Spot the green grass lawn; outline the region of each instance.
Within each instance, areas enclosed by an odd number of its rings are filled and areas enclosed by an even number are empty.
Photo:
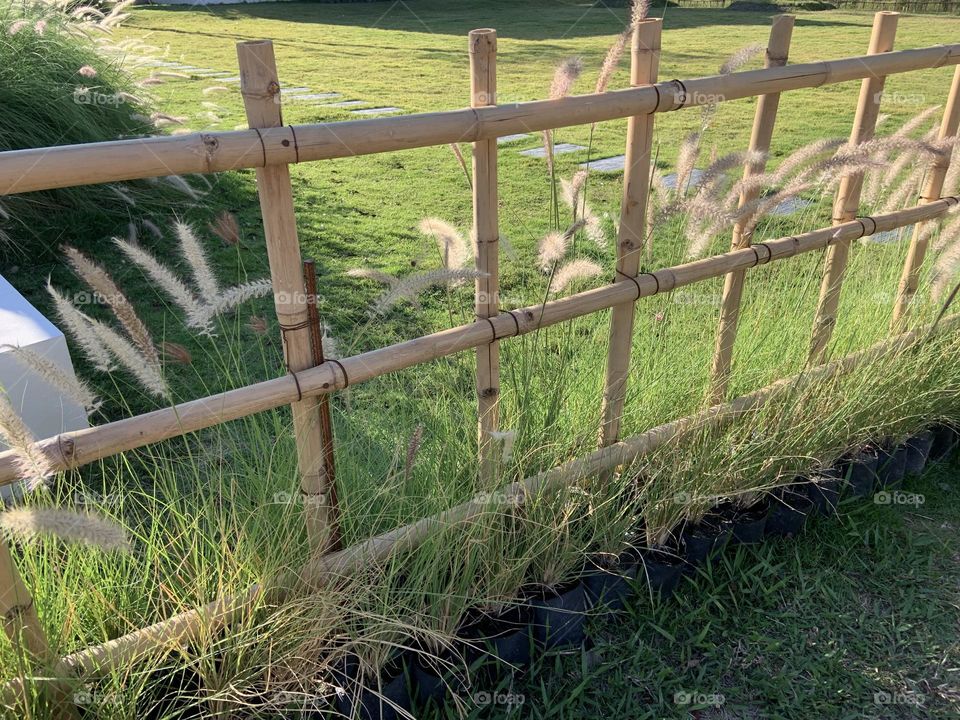
[[[549,657],[557,670],[515,687],[527,700],[515,713],[523,717],[684,717],[691,708],[674,703],[675,693],[724,695],[720,709],[698,711],[700,717],[904,717],[955,712],[957,652],[956,489],[950,471],[927,477],[919,487],[929,501],[921,508],[857,508],[839,524],[821,523],[801,541],[737,554],[681,590],[677,605],[643,606],[604,629],[604,641],[581,655]],[[283,409],[100,464],[72,480],[128,500],[111,510],[130,518],[147,552],[118,567],[67,554],[63,574],[43,548],[29,554],[27,575],[45,578],[38,603],[51,627],[68,626],[58,641],[66,651],[115,636],[259,579],[266,569],[296,564],[305,552],[299,513],[272,498],[297,491],[288,411]],[[409,3],[263,4],[200,8],[136,7],[117,39],[145,38],[167,60],[236,73],[235,42],[273,38],[282,84],[419,112],[463,107],[469,94],[467,32],[480,26],[498,28],[500,102],[544,98],[557,62],[579,55],[587,66],[575,92],[591,92],[604,52],[624,25],[626,11],[583,3],[418,1]],[[406,304],[379,318],[367,313],[379,287],[344,274],[358,265],[398,274],[437,266],[436,248],[415,230],[423,216],[442,216],[467,232],[471,221],[471,190],[450,148],[442,147],[315,163],[292,168],[302,253],[318,260],[322,312],[347,355],[472,320],[470,288],[428,291],[419,310]],[[474,469],[476,413],[471,352],[353,387],[333,400],[346,541],[353,542],[463,501],[479,489]],[[599,314],[503,344],[503,427],[519,431],[515,463],[504,469],[503,481],[526,476],[595,448],[609,315]],[[35,257],[4,257],[4,274],[41,308],[47,274],[61,287],[77,286],[50,248],[68,238],[107,266],[159,337],[182,343],[193,352],[193,366],[168,368],[176,399],[189,399],[283,373],[278,336],[269,299],[244,307],[212,341],[189,334],[168,301],[102,237],[75,227]],[[639,304],[624,433],[636,433],[696,410],[703,404],[722,281],[716,280]],[[803,367],[822,266],[820,253],[755,270],[747,284],[732,390],[741,394]],[[534,266],[536,242],[548,230],[551,193],[543,161],[517,153],[540,143],[533,137],[500,148],[500,215],[506,248],[502,271],[503,305],[514,307],[542,301],[547,280]],[[766,42],[770,14],[667,8],[660,76],[666,79],[715,74],[725,57],[748,44]],[[841,355],[884,337],[905,249],[904,243],[855,247],[832,351]],[[170,209],[203,225],[222,207],[240,218],[243,240],[234,248],[207,237],[218,275],[229,283],[268,273],[252,171],[215,185],[202,201]],[[784,95],[773,150],[773,162],[814,139],[849,134],[858,82]],[[172,78],[151,89],[160,108],[193,129],[231,129],[245,123],[238,86],[204,94],[222,80]],[[800,13],[790,59],[796,62],[864,54],[872,18],[870,13]],[[817,447],[791,447],[790,463],[812,463],[839,442],[864,439],[876,426],[917,421],[912,397],[877,419],[849,404],[829,406],[803,430]],[[890,78],[887,129],[946,98],[952,68]],[[749,462],[704,451],[687,467],[681,447],[658,461],[678,463],[676,482],[739,473],[730,490],[751,489],[761,482]],[[606,252],[578,240],[577,254],[594,259],[612,276],[613,220],[619,213],[622,176],[593,174],[587,187],[591,205],[603,215],[609,243]],[[721,154],[747,147],[755,100],[722,104],[703,144]],[[952,42],[960,35],[960,18],[904,16],[897,48]],[[682,138],[701,122],[693,111],[657,115],[655,136],[659,168],[672,169]],[[98,422],[155,407],[123,374],[95,379],[108,402]],[[761,240],[812,229],[829,223],[830,197],[823,197],[796,216],[762,224]],[[347,110],[289,99],[283,105],[287,124],[351,119]],[[590,148],[594,159],[623,153],[626,121],[598,124]],[[656,229],[654,266],[679,263],[684,245],[676,222]],[[840,392],[896,396],[883,377],[866,376],[836,388]],[[873,692],[920,692],[926,707],[872,705]],[[558,129],[555,141],[589,144],[590,128]],[[561,177],[572,176],[585,151],[556,158]],[[415,467],[402,471],[410,437],[423,434]],[[143,237],[144,244],[176,264],[169,240]],[[266,335],[246,327],[252,313],[272,318]],[[88,592],[109,572],[112,581],[103,593]],[[951,379],[952,362],[930,369]],[[717,237],[711,251],[726,249],[728,237]],[[248,670],[256,664],[240,652],[238,664]],[[936,307],[923,305],[917,317],[926,319]],[[627,82],[625,63],[612,86]],[[476,711],[499,718],[503,707]],[[845,436],[824,438],[824,426]],[[170,217],[150,216],[166,228]],[[670,483],[672,465],[658,481]]]

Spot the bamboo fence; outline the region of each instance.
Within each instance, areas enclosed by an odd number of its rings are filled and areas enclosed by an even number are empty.
[[[295,127],[282,124],[281,89],[270,41],[238,44],[242,94],[251,130],[0,152],[0,195],[172,174],[255,168],[287,375],[114,422],[44,439],[36,444],[57,471],[73,469],[116,454],[285,405],[291,405],[305,509],[305,520],[314,553],[296,577],[268,578],[244,591],[56,660],[8,546],[0,545],[0,605],[9,639],[22,644],[56,701],[65,683],[99,675],[169,649],[253,609],[266,599],[282,599],[291,587],[319,587],[373,560],[416,547],[436,529],[467,521],[491,508],[491,501],[478,499],[340,550],[332,434],[326,397],[339,389],[463,351],[476,351],[480,473],[491,478],[489,434],[496,430],[499,387],[499,341],[607,309],[613,309],[598,451],[505,488],[494,503],[519,504],[529,495],[613,471],[692,427],[724,422],[771,399],[786,385],[812,382],[901,351],[926,335],[927,329],[897,334],[871,347],[723,404],[744,276],[751,268],[825,249],[833,260],[825,267],[820,318],[834,317],[847,252],[854,239],[935,220],[960,203],[960,196],[941,196],[946,163],[938,160],[918,206],[871,217],[857,217],[859,178],[845,179],[837,195],[833,226],[756,244],[735,229],[730,252],[676,266],[641,272],[654,113],[759,95],[750,149],[769,149],[780,92],[860,79],[864,81],[851,140],[861,142],[872,135],[885,75],[960,63],[960,44],[891,53],[897,15],[878,12],[868,56],[786,66],[793,20],[785,15],[774,19],[765,69],[682,81],[656,82],[661,34],[659,20],[641,22],[632,40],[631,88],[599,94],[510,105],[496,105],[496,32],[483,29],[470,33],[471,108],[446,112]],[[316,279],[312,264],[302,265],[288,166],[294,163],[452,143],[473,142],[473,196],[478,268],[485,276],[477,284],[477,321],[335,361],[324,359],[315,304]],[[625,177],[616,276],[610,284],[530,307],[501,311],[498,299],[497,137],[592,122],[629,117]],[[639,300],[719,276],[727,278],[708,407],[699,413],[620,441],[619,436],[632,343],[634,306]],[[912,294],[925,251],[914,234],[899,295]],[[957,134],[960,69],[956,71],[941,126],[941,138]],[[811,358],[823,359],[832,322],[817,322],[811,341]],[[13,452],[0,452],[0,486],[18,480]],[[26,675],[6,683],[4,701],[14,705],[27,687]],[[941,320],[938,331],[960,327],[960,315]],[[744,167],[746,177],[763,169],[757,163]],[[59,702],[64,718],[74,712]]]

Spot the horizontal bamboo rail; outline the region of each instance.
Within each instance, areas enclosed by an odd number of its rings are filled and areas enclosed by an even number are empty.
[[[780,391],[790,387],[800,388],[853,370],[861,365],[894,355],[929,336],[932,330],[940,333],[960,328],[960,313],[942,319],[936,327],[928,326],[883,340],[868,348],[787,378],[725,403],[712,406],[693,415],[666,423],[559,466],[506,486],[500,492],[473,499],[435,515],[389,531],[337,552],[312,559],[300,574],[282,578],[276,584],[253,584],[242,593],[220,598],[198,609],[190,610],[102,644],[66,656],[50,671],[58,678],[90,679],[164,651],[170,651],[225,626],[260,603],[281,601],[290,587],[304,584],[315,589],[330,585],[356,571],[396,553],[415,549],[435,531],[470,521],[483,513],[523,504],[526,498],[568,486],[601,472],[627,464],[697,427],[718,427],[744,413],[762,406]],[[7,682],[1,694],[5,703],[15,699],[22,688],[22,681],[18,678]]]
[[[488,320],[478,321],[314,367],[292,374],[129,418],[40,440],[39,445],[57,471],[75,468],[108,456],[298,401],[300,397],[312,397],[482,345],[498,339],[522,335],[538,329],[711,278],[828,247],[835,242],[848,241],[939,217],[960,202],[960,197],[951,196],[919,206],[754,245],[750,247],[633,277],[631,282],[617,282],[546,303],[504,312]],[[0,486],[16,481],[17,471],[12,451],[0,452]]]
[[[475,142],[507,135],[592,123],[773,93],[959,64],[960,44],[939,46],[727,74],[557,99],[374,119],[214,133],[201,133],[0,152],[0,195],[181,174],[208,173],[403,150],[459,142]]]

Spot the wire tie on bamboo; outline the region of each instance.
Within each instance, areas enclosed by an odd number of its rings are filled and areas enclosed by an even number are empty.
[[[653,294],[658,294],[660,291],[660,281],[658,277],[653,273],[645,272],[637,276],[638,278],[642,277],[647,276],[651,277],[654,281],[656,285],[656,288]]]
[[[287,370],[289,375],[293,377],[296,387],[298,395],[297,398],[297,402],[301,402],[303,399],[303,395],[299,381],[297,373],[292,370],[288,367]]]
[[[640,285],[636,277],[627,274],[623,272],[619,269],[616,269],[616,273],[624,278],[633,282],[636,287],[637,291],[637,295],[634,302],[638,301],[642,295],[642,290]],[[659,282],[658,285],[659,288]]]
[[[678,103],[677,107],[672,108],[672,111],[683,109],[688,98],[688,92],[682,80],[676,79],[670,81],[670,84],[679,86],[681,93],[678,100],[676,94],[674,95],[675,99]]]
[[[857,220],[863,229],[863,231],[860,237],[863,237],[873,235],[877,229],[877,225],[876,220],[869,216],[865,216],[861,218],[857,218]],[[871,231],[870,229],[869,233],[866,229],[865,221],[869,220],[872,225]]]
[[[295,163],[300,164],[299,147],[295,129],[294,125],[287,126],[291,133],[293,140],[294,149],[295,153]]]
[[[34,601],[32,597],[25,603],[13,605],[4,613],[3,617],[5,622],[11,622],[20,618],[25,613],[33,609]]]
[[[653,84],[652,87],[656,94],[656,103],[653,109],[647,114],[655,114],[660,111],[660,105],[662,97],[659,88],[657,84]]]
[[[754,267],[769,263],[772,258],[772,251],[766,243],[761,242],[761,243],[752,244],[750,247],[753,249],[756,259]],[[766,251],[766,258],[761,259],[758,250],[761,248]]]
[[[326,362],[334,363],[340,370],[343,375],[344,379],[343,385],[342,389],[346,389],[350,384],[349,378],[346,370],[344,366],[340,361],[336,359],[331,358],[326,360]]]
[[[262,167],[267,167],[267,153],[264,141],[261,133],[259,128],[252,128],[256,133],[258,137],[261,146],[263,157],[263,163]]]

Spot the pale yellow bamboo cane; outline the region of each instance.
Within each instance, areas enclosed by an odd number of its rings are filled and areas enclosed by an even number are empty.
[[[281,331],[285,361],[289,371],[298,372],[313,366],[308,307],[297,232],[289,170],[288,165],[271,165],[257,169],[257,183],[274,295],[275,307]],[[319,403],[315,397],[306,397],[291,404],[301,490],[304,496],[304,516],[311,545],[317,552],[325,552],[336,533],[326,468]],[[272,128],[282,126],[280,87],[272,43],[268,41],[240,42],[237,47],[241,81],[241,91],[250,128]]]
[[[900,281],[891,324],[891,330],[896,331],[904,327],[909,306],[917,291],[920,271],[925,258],[928,242],[922,235],[923,225],[917,224],[914,229]],[[955,72],[945,108],[938,136],[941,141],[956,137],[960,123],[960,66]],[[943,191],[943,185],[950,164],[951,154],[949,149],[943,154],[935,157],[924,189],[919,200],[921,204],[938,199]]]
[[[95,427],[63,433],[36,444],[56,470],[75,468],[105,457],[291,403],[301,397],[311,397],[345,387],[347,382],[358,383],[485,344],[494,337],[503,338],[520,335],[643,297],[647,297],[735,271],[821,249],[841,240],[851,240],[939,217],[960,202],[957,197],[946,197],[928,204],[758,244],[751,247],[636,276],[635,283],[613,283],[547,303],[503,312],[493,319],[460,326],[301,371],[296,379],[289,375]],[[17,480],[16,459],[11,451],[0,452],[0,486]]]
[[[825,260],[823,278],[812,330],[808,359],[808,364],[817,364],[823,361],[836,323],[842,285],[848,262],[850,243],[837,243],[828,250]],[[862,82],[858,104],[849,142],[852,147],[873,139],[885,81],[885,75],[875,74],[865,78]],[[854,171],[845,175],[841,180],[834,204],[833,219],[836,224],[846,222],[856,217],[859,207],[863,178],[863,171]],[[899,12],[876,12],[868,51],[871,56],[892,52],[899,16]]]
[[[628,122],[622,202],[617,249],[616,276],[613,283],[630,283],[639,270],[640,260],[645,244],[647,202],[649,194],[654,114],[632,116]],[[612,444],[619,435],[625,399],[632,349],[635,306],[632,301],[612,307],[599,439],[600,447]],[[662,21],[658,19],[645,19],[635,25],[631,45],[631,84],[636,88],[656,83],[659,67]]]
[[[584,124],[703,105],[720,97],[725,101],[766,94],[960,63],[960,43],[870,56],[854,57],[694,79],[658,83],[655,87],[631,88],[584,96],[394,117],[243,131],[203,133],[0,152],[0,195],[176,174],[207,173],[402,150],[460,142],[473,142],[513,134]]]
[[[220,598],[198,609],[185,612],[102,644],[79,651],[63,658],[54,669],[59,677],[93,678],[152,656],[162,654],[229,624],[268,599],[271,603],[282,602],[291,587],[305,585],[319,589],[399,552],[414,550],[435,531],[467,522],[485,512],[499,512],[508,507],[522,504],[529,497],[564,487],[633,461],[693,429],[720,426],[768,402],[785,389],[798,388],[853,370],[866,363],[895,355],[930,335],[953,331],[960,327],[960,313],[945,318],[935,327],[929,326],[884,340],[866,349],[776,382],[749,394],[659,426],[518,482],[505,486],[499,493],[488,493],[435,515],[392,530],[335,553],[313,557],[299,574],[282,578],[267,592],[264,585],[252,585],[241,593]],[[5,703],[22,691],[22,681],[18,678],[5,683],[2,695]]]
[[[475,313],[478,319],[493,318],[499,314],[499,247],[497,142],[494,138],[473,143],[473,214],[475,237],[476,268],[482,275],[476,279]],[[476,348],[478,412],[478,439],[481,477],[490,487],[496,476],[498,463],[495,453],[496,447],[490,433],[499,429],[500,366],[498,341],[494,341]],[[477,108],[496,105],[497,80],[496,69],[497,35],[493,29],[478,29],[469,33],[469,43],[471,82],[471,107]]]
[[[707,404],[712,405],[722,401],[726,396],[738,326],[745,271],[737,271],[726,276],[722,297],[720,315],[711,370],[711,382],[707,397]],[[777,115],[780,97],[779,92],[759,96],[749,147],[751,155],[761,154],[760,158],[745,163],[743,176],[744,180],[764,172]],[[795,18],[791,15],[778,15],[773,20],[766,52],[766,67],[786,66]],[[752,238],[744,235],[745,221],[738,221],[733,227],[731,247],[737,249],[749,246]],[[739,208],[757,198],[760,192],[758,187],[742,191],[739,200]]]
[[[0,617],[3,621],[4,630],[14,648],[24,651],[24,659],[31,664],[34,671],[34,681],[46,698],[55,717],[67,720],[78,720],[79,715],[71,700],[69,688],[65,683],[59,681],[56,673],[48,680],[44,668],[58,663],[59,659],[52,651],[36,610],[33,597],[24,583],[5,539],[0,539]],[[32,704],[30,698],[23,696],[24,687],[14,698],[14,703],[26,707]]]

